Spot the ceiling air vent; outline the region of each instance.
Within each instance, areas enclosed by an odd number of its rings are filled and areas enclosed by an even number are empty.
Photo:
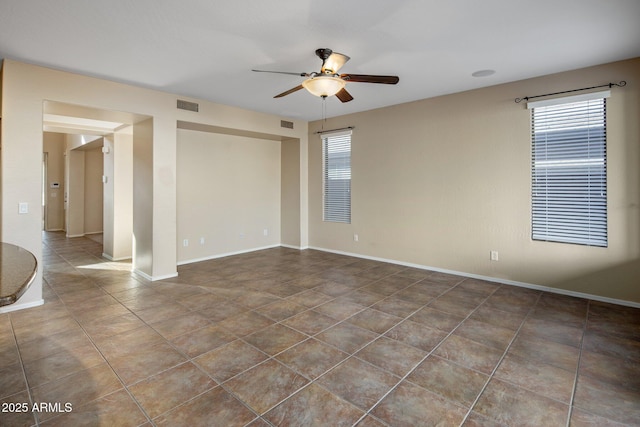
[[[294,123],[289,121],[281,120],[281,127],[284,128],[293,129],[294,127]]]
[[[197,103],[181,100],[177,100],[177,108],[179,109],[197,112],[199,111],[199,106]]]

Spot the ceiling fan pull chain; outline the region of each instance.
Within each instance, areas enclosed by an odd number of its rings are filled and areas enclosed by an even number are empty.
[[[321,127],[323,131],[324,129],[324,124],[326,121],[326,102],[327,96],[322,96],[322,118],[323,118]]]

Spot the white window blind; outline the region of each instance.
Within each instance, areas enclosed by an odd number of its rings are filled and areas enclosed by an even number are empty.
[[[338,222],[347,223],[351,223],[351,131],[340,132],[327,134],[322,134],[323,152],[323,217],[324,221]]]
[[[606,92],[533,103],[529,103],[532,113],[532,239],[537,240],[607,247],[606,129]]]

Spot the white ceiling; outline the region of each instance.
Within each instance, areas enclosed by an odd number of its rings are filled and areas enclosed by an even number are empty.
[[[481,87],[640,56],[640,0],[234,0],[116,0],[102,1],[0,0],[0,57],[51,67],[291,118],[314,120],[322,117],[322,100],[302,90],[277,100],[272,97],[301,83],[303,77],[250,72],[255,69],[301,72],[319,71],[321,63],[313,51],[324,46],[352,57],[340,72],[366,74],[393,74],[401,77],[398,86],[349,82],[347,88],[355,99],[342,105],[334,96],[326,101],[326,115],[331,117]],[[493,76],[476,78],[471,73],[486,69],[497,70]]]

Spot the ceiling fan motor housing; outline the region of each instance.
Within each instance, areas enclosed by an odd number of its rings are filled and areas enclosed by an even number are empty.
[[[324,68],[326,61],[331,55],[334,52],[330,49],[326,48],[318,48],[315,53],[321,60],[322,58],[322,69],[324,73],[328,75],[332,75],[334,74],[336,70],[333,70],[329,68]]]
[[[323,60],[323,62],[332,54],[332,50],[327,48],[318,48],[315,52],[318,57]]]

